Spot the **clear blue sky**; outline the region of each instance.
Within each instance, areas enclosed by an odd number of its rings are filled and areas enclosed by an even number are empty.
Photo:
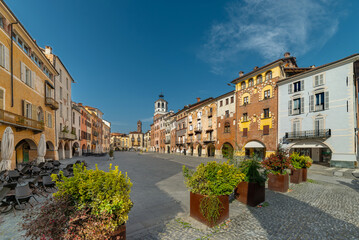
[[[135,130],[137,120],[144,120],[144,130],[148,130],[153,114],[153,104],[162,90],[170,108],[175,111],[187,104],[195,102],[196,97],[206,98],[220,95],[233,89],[226,84],[237,77],[239,71],[249,72],[256,66],[260,66],[282,57],[287,50],[297,57],[297,61],[300,66],[321,65],[359,52],[359,44],[358,17],[359,1],[309,0],[286,0],[266,1],[258,0],[228,1],[220,0],[216,1],[200,0],[193,1],[143,0],[105,0],[101,1],[89,0],[63,0],[59,1],[39,0],[4,0],[9,6],[40,46],[50,45],[69,70],[76,82],[73,86],[72,97],[74,101],[100,108],[104,113],[104,118],[112,122],[112,132],[127,132]]]

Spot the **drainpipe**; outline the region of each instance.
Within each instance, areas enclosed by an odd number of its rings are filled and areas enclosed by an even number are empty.
[[[15,106],[14,105],[14,101],[13,84],[13,41],[12,37],[13,33],[13,24],[18,24],[18,22],[13,22],[15,23],[10,23],[10,31],[11,47],[11,55],[10,53],[11,57],[11,107]]]
[[[58,148],[58,138],[57,123],[57,110],[55,110],[55,143]],[[54,98],[56,102],[56,79],[54,75]],[[56,70],[56,57],[52,58],[54,59],[54,67]],[[57,150],[59,151],[59,149]],[[59,152],[57,153],[59,154]]]

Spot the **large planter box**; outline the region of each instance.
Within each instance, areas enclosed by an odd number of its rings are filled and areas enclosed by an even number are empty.
[[[269,173],[268,176],[268,189],[279,192],[287,192],[289,187],[289,176],[288,174],[282,175],[275,175],[271,173]]]
[[[298,184],[302,182],[302,169],[292,169],[291,171],[290,178],[290,182],[296,184]]]
[[[110,239],[113,240],[126,240],[126,225],[124,224],[120,226],[113,232],[113,233]]]
[[[223,222],[227,219],[229,218],[229,196],[218,196],[219,199],[222,204],[223,207],[220,212],[220,215],[216,222],[214,223],[209,222],[202,214],[200,209],[200,205],[202,200],[205,196],[203,195],[190,192],[190,216],[195,219],[204,224],[210,227],[212,227],[217,225]]]
[[[302,181],[305,182],[307,181],[307,168],[302,168]]]
[[[236,190],[236,199],[241,202],[247,205],[254,207],[261,203],[265,201],[265,186],[257,183],[247,182],[240,182],[237,187]]]

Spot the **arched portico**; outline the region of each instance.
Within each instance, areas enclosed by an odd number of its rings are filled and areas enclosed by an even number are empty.
[[[215,146],[212,144],[208,144],[206,149],[206,153],[207,157],[214,157],[215,155]]]
[[[16,164],[23,162],[27,162],[36,160],[37,158],[37,146],[35,142],[32,140],[27,138],[19,141],[15,146],[15,151],[16,155],[15,156]]]
[[[50,159],[54,160],[56,159],[55,155],[56,156],[55,148],[53,143],[51,141],[47,141],[46,144],[46,152],[45,159]]]
[[[228,159],[233,157],[234,149],[232,145],[229,143],[227,142],[223,144],[222,147],[221,151],[222,153],[223,158],[224,158]]]
[[[257,140],[254,140],[247,142],[244,147],[245,149],[245,155],[246,157],[250,157],[254,155],[255,155],[262,159],[266,157],[266,146],[261,142]]]
[[[330,162],[332,155],[332,150],[329,146],[322,142],[316,141],[311,141],[305,140],[307,141],[300,141],[293,143],[289,145],[290,153],[295,152],[297,152],[301,154],[301,155],[310,156],[314,162]]]

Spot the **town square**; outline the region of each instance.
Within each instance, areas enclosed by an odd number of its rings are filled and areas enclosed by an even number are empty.
[[[358,31],[353,31],[359,6],[358,1],[304,0],[260,0],[190,1],[176,2],[160,0],[52,1],[0,0],[0,240],[104,239],[181,239],[359,239],[359,58]]]

